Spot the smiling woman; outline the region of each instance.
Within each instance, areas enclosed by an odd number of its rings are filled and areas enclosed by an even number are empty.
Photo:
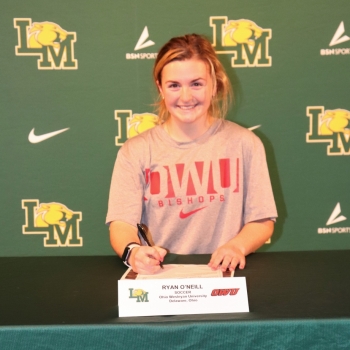
[[[173,38],[160,49],[154,67],[153,76],[159,91],[159,101],[158,105],[159,125],[127,141],[119,151],[112,177],[107,222],[110,226],[110,238],[112,246],[125,263],[139,273],[154,273],[160,269],[160,264],[168,251],[179,254],[212,254],[209,264],[212,269],[231,270],[245,267],[245,256],[260,247],[272,234],[277,213],[273,197],[263,146],[259,138],[250,131],[232,122],[224,120],[231,95],[231,87],[226,74],[210,42],[203,36],[193,34]],[[136,225],[139,221],[147,225],[152,233],[155,246],[144,246],[145,242],[138,237]]]
[[[170,115],[163,125],[165,129],[175,140],[182,141],[189,141],[195,139],[204,133],[210,126],[215,119],[208,113],[212,98],[215,95],[214,84],[207,64],[201,60],[192,58],[184,61],[173,61],[166,65],[162,72],[162,84],[157,80],[157,84],[165,103],[166,108]]]
[[[179,61],[185,62],[186,60],[195,59],[201,61],[207,65],[213,84],[213,96],[208,111],[210,115],[220,118],[225,118],[232,95],[231,85],[223,67],[216,54],[210,42],[203,36],[194,34],[173,38],[161,48],[157,56],[153,72],[153,78],[157,85],[162,84],[162,76],[163,70],[170,62]],[[160,98],[158,114],[160,121],[163,122],[169,118],[169,113],[164,102]]]

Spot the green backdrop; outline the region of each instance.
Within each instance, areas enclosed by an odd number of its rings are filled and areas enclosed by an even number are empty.
[[[350,101],[349,97],[350,27],[350,2],[326,0],[269,0],[249,1],[227,0],[157,0],[43,1],[3,0],[0,15],[2,45],[0,53],[1,77],[0,93],[1,193],[0,207],[1,213],[0,256],[83,255],[103,255],[114,254],[109,245],[108,230],[104,223],[112,168],[120,145],[129,137],[153,125],[151,115],[156,94],[150,75],[157,50],[171,37],[193,32],[208,35],[225,67],[236,92],[236,103],[227,117],[253,130],[264,142],[279,216],[271,243],[262,247],[264,251],[350,249],[350,204],[348,192],[350,143],[349,138]]]

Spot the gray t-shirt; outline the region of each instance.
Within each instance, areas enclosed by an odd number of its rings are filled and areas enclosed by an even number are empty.
[[[172,139],[161,126],[157,126],[127,141],[119,150],[112,177],[107,217],[106,222],[120,221],[135,225],[141,222],[149,227],[156,245],[169,249],[171,253],[184,254],[210,254],[217,248],[236,236],[246,223],[262,219],[278,217],[270,182],[263,145],[258,137],[250,131],[230,121],[216,120],[202,136],[192,142],[178,142]]]

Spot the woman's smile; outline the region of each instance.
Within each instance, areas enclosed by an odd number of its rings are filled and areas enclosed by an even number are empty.
[[[207,130],[212,118],[208,114],[208,110],[210,106],[212,97],[214,93],[213,84],[208,64],[202,60],[196,59],[190,59],[181,61],[177,60],[171,62],[165,66],[162,72],[162,82],[157,84],[164,99],[165,104],[170,114],[170,118],[167,122],[171,127],[173,134],[172,136],[176,138],[176,134],[179,135],[178,131],[185,132],[188,136],[189,132],[193,137],[197,137]]]

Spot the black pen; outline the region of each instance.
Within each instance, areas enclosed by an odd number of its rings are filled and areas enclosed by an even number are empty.
[[[140,235],[149,247],[151,247],[155,245],[151,236],[150,232],[148,228],[145,224],[138,224],[137,222],[137,225],[138,231]],[[163,270],[164,268],[162,262],[160,260],[160,266]]]

